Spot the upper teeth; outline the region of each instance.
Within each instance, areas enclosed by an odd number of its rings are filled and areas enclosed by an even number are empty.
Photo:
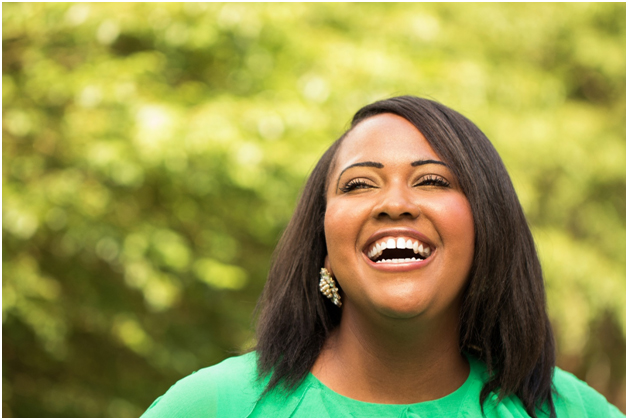
[[[431,250],[429,246],[425,245],[425,246],[420,242],[412,239],[400,237],[396,238],[385,238],[373,244],[367,254],[370,259],[374,259],[380,256],[385,249],[412,249],[415,254],[419,254],[422,258],[426,258],[431,255]]]

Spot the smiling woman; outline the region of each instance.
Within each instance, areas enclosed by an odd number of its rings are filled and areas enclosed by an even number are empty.
[[[143,417],[497,417],[528,416],[595,417],[624,416],[598,393],[554,365],[554,342],[546,311],[542,274],[533,239],[506,169],[489,140],[469,120],[439,103],[406,95],[371,104],[358,111],[348,132],[333,144],[318,163],[308,181],[294,215],[278,246],[260,304],[257,351],[230,359],[182,379],[148,409]]]

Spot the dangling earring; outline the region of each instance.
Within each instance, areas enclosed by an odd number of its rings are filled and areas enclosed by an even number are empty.
[[[321,268],[320,272],[320,276],[319,289],[323,295],[332,300],[332,301],[336,306],[341,307],[342,305],[341,298],[339,294],[334,280],[329,272],[326,268]]]

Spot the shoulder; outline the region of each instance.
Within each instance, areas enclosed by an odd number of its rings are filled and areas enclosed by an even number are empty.
[[[252,352],[241,356],[229,358],[218,364],[198,371],[180,380],[154,402],[142,416],[150,418],[161,417],[246,417],[254,407],[256,402],[264,387],[264,382],[258,381],[256,359],[256,353]]]
[[[554,371],[553,384],[553,400],[557,417],[575,417],[579,418],[594,417],[600,418],[619,417],[626,417],[621,411],[607,401],[606,398],[574,375],[556,367]],[[496,394],[491,394],[487,401],[484,414],[488,417],[528,417],[523,404],[517,396],[510,395],[500,400]],[[468,357],[473,369],[480,373],[475,376],[481,377],[482,385],[488,380],[485,363],[471,357]],[[547,416],[547,408],[537,414],[542,417]]]
[[[607,401],[605,397],[572,374],[556,367],[554,374],[554,388],[556,392],[554,395],[554,402],[556,409],[557,417],[626,417],[621,411]]]

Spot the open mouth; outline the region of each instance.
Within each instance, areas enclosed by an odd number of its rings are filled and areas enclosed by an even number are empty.
[[[376,263],[403,263],[415,261],[421,261],[429,257],[433,251],[429,246],[415,239],[404,237],[385,237],[375,242],[368,247],[366,253],[369,258]]]

